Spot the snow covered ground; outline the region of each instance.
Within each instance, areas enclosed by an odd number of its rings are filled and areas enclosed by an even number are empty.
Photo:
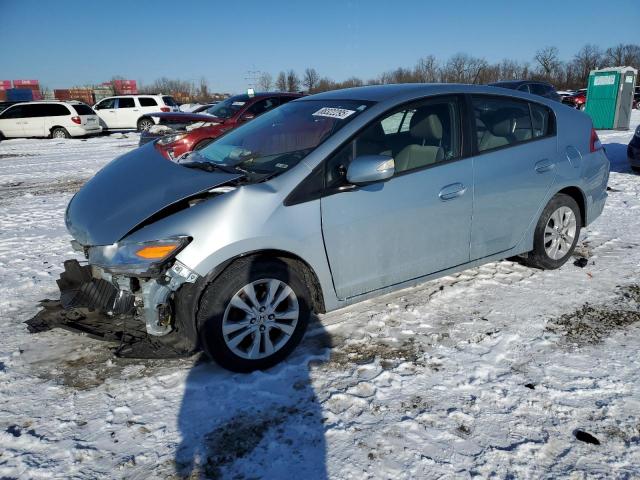
[[[56,279],[65,259],[74,257],[63,222],[64,209],[73,192],[108,160],[137,146],[137,134],[118,134],[85,140],[10,140],[0,144],[0,478],[120,478],[135,479],[220,478],[467,478],[472,476],[506,478],[636,478],[640,476],[640,179],[630,171],[624,155],[630,132],[599,132],[612,163],[609,198],[604,214],[583,233],[578,252],[589,260],[583,269],[569,262],[559,271],[535,271],[508,261],[490,264],[322,316],[290,359],[270,371],[245,375],[229,373],[199,357],[180,360],[126,360],[112,357],[113,345],[61,330],[29,335],[23,322],[37,313],[40,299],[57,297]],[[584,431],[599,440],[599,446],[576,439]],[[634,111],[633,126],[640,123],[640,112]]]

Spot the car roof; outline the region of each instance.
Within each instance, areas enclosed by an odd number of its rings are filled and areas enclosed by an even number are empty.
[[[497,90],[495,86],[465,84],[445,83],[424,84],[414,83],[407,84],[396,84],[376,85],[335,90],[308,96],[295,101],[322,100],[350,100],[379,102],[396,99],[401,100],[426,96],[448,94],[478,93],[507,95],[528,99],[533,98],[530,94],[513,90],[508,90],[508,94],[506,89]],[[536,96],[536,101],[541,101]]]
[[[233,95],[224,100],[231,99],[241,101],[248,101],[268,97],[302,97],[304,94],[297,92],[257,92],[251,95],[247,94],[248,93]]]
[[[549,86],[553,86],[549,82],[536,80],[508,80],[506,81],[501,81],[489,83],[488,85],[495,86],[508,85],[517,86],[525,84],[540,84]]]

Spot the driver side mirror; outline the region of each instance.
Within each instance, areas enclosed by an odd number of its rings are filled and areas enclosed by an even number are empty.
[[[393,157],[385,155],[363,155],[355,158],[350,164],[347,170],[347,181],[356,185],[360,185],[389,179],[395,174],[395,165]]]

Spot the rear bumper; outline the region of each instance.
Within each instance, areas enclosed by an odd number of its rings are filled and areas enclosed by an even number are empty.
[[[97,125],[92,127],[84,126],[71,126],[66,129],[72,137],[76,137],[100,134],[103,130],[101,126]]]

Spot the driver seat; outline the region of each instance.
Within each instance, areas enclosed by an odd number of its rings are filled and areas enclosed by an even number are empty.
[[[403,148],[395,157],[395,161],[396,171],[400,172],[423,167],[442,161],[444,158],[444,150],[442,147],[433,145],[440,145],[443,137],[443,129],[442,124],[438,116],[433,113],[424,115],[417,112],[411,119],[409,133],[412,138],[419,141],[419,143],[410,144]]]

